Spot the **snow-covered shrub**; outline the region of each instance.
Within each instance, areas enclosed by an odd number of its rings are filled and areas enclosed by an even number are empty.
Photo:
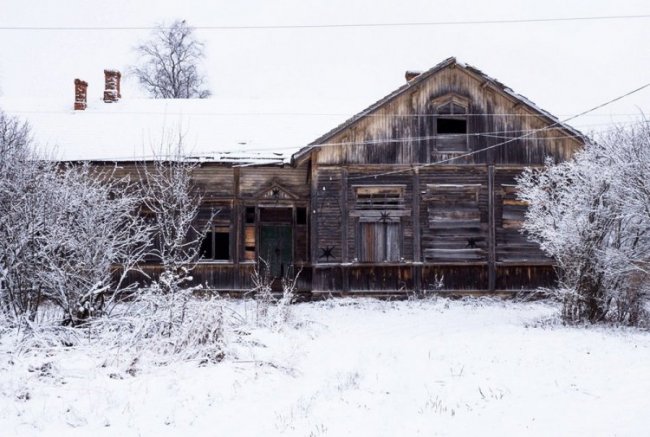
[[[563,318],[570,322],[589,322],[612,321],[625,324],[638,324],[643,317],[641,300],[648,281],[650,253],[650,125],[645,122],[631,128],[619,129],[601,137],[598,142],[589,145],[571,160],[558,164],[548,161],[542,170],[526,170],[518,180],[519,197],[529,204],[523,231],[556,261],[559,281],[556,292],[563,304]]]
[[[287,323],[290,318],[290,307],[295,301],[295,293],[298,279],[301,272],[300,270],[294,277],[281,277],[282,293],[274,293],[272,287],[274,280],[270,273],[270,269],[267,262],[260,258],[260,259],[251,277],[254,287],[251,293],[255,300],[256,307],[255,318],[255,323],[260,326],[266,326],[276,330],[280,329]]]
[[[192,180],[192,173],[198,164],[187,160],[184,155],[182,137],[179,137],[176,145],[170,148],[151,163],[143,163],[138,169],[143,208],[148,216],[154,234],[147,253],[163,266],[163,272],[157,279],[156,286],[166,293],[173,293],[188,286],[192,279],[191,272],[201,257],[201,244],[218,210],[213,212],[199,222],[198,217],[202,197]]]
[[[112,301],[114,295],[130,285],[124,282],[129,272],[136,269],[143,257],[145,244],[149,238],[148,227],[138,215],[140,199],[128,179],[116,178],[113,173],[84,165],[62,165],[33,152],[30,142],[28,126],[0,113],[0,309],[6,321],[13,325],[37,320],[39,306],[44,302],[53,303],[62,311],[61,319],[71,325],[102,312],[105,300]],[[122,265],[119,273],[114,269],[114,265]]]
[[[128,342],[124,346],[139,354],[152,354],[157,362],[165,362],[169,360],[197,360],[201,362],[219,362],[224,356],[224,302],[218,297],[197,298],[193,294],[193,290],[183,290],[174,294],[161,293],[159,289],[153,288],[148,290],[141,290],[136,301],[132,303],[124,317],[130,321],[131,329]]]

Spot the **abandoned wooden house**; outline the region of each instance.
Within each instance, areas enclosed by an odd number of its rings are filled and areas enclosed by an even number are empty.
[[[499,293],[529,290],[554,281],[553,261],[519,232],[526,207],[515,195],[516,178],[526,166],[541,166],[547,158],[564,161],[585,144],[582,134],[479,70],[450,57],[426,72],[406,72],[406,83],[358,114],[296,151],[287,160],[273,154],[224,154],[201,157],[193,176],[204,195],[204,211],[220,210],[203,245],[204,257],[192,274],[197,281],[219,291],[243,291],[251,288],[251,275],[259,259],[265,259],[274,278],[299,274],[299,290],[318,294],[392,294],[435,289],[459,293]],[[79,82],[76,94],[78,107],[85,106],[85,83]],[[125,172],[132,171],[135,161],[119,160],[119,165]],[[99,165],[115,165],[115,160],[94,161]],[[109,100],[120,96],[118,91],[106,94]]]

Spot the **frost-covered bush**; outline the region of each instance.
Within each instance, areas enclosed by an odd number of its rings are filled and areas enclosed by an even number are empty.
[[[105,332],[115,330],[113,343],[119,350],[128,351],[135,357],[147,356],[159,364],[177,360],[195,360],[201,363],[221,361],[224,357],[225,329],[224,303],[219,297],[209,297],[201,298],[194,296],[192,290],[183,290],[172,295],[166,294],[155,288],[140,291],[135,301],[124,306],[120,313],[109,319],[105,319],[100,325]]]
[[[251,293],[255,300],[256,307],[255,318],[255,323],[259,326],[265,326],[277,330],[281,329],[288,321],[291,314],[290,307],[295,301],[295,293],[300,271],[293,277],[287,277],[281,278],[282,292],[276,294],[273,290],[272,285],[275,279],[271,276],[269,267],[267,262],[260,258],[259,262],[252,275],[251,279],[254,287]]]
[[[556,261],[559,283],[556,293],[563,303],[563,318],[571,322],[589,322],[612,321],[625,324],[638,324],[643,316],[642,303],[643,295],[647,287],[650,257],[650,125],[646,121],[628,129],[619,129],[601,137],[598,142],[588,145],[570,161],[554,164],[550,160],[542,170],[526,170],[518,181],[519,197],[529,204],[523,231]]]
[[[28,126],[0,112],[0,312],[6,322],[13,325],[37,321],[38,308],[44,301],[55,305],[61,310],[61,320],[73,325],[102,311],[104,304],[129,285],[124,282],[129,272],[136,269],[144,254],[144,248],[149,238],[148,227],[138,215],[140,199],[129,179],[115,178],[111,171],[101,171],[88,165],[63,165],[32,152]],[[114,268],[115,264],[122,266],[118,273]]]
[[[144,163],[138,167],[139,181],[143,207],[149,217],[153,235],[148,248],[148,255],[162,266],[163,272],[156,280],[156,286],[166,293],[172,293],[187,287],[192,280],[191,272],[201,257],[201,243],[207,232],[217,211],[213,211],[199,223],[199,212],[202,199],[192,180],[192,173],[198,164],[185,160],[181,137],[175,147],[169,149],[167,153],[150,163]]]

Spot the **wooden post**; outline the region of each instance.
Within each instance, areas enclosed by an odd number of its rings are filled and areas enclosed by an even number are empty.
[[[321,279],[317,277],[317,271],[314,266],[318,263],[318,213],[317,209],[318,197],[318,165],[317,161],[318,157],[318,153],[316,149],[311,153],[310,170],[311,180],[310,180],[309,221],[310,247],[310,261],[312,268],[312,283],[311,288],[314,289],[315,283]]]
[[[421,290],[421,265],[419,265],[421,261],[421,244],[420,221],[420,183],[419,168],[413,167],[412,204],[413,256],[413,262],[418,264],[414,265],[413,278],[414,291],[419,294]]]
[[[340,198],[341,204],[341,227],[342,225],[341,234],[341,263],[344,264],[349,262],[348,244],[348,224],[349,220],[348,193],[348,169],[344,167],[341,171],[341,194]],[[349,269],[345,266],[341,266],[342,284],[343,292],[349,292]]]
[[[489,165],[488,168],[488,291],[495,291],[496,275],[496,259],[495,216],[495,194],[494,183],[495,169],[494,165]]]
[[[231,239],[234,243],[233,265],[234,289],[241,289],[241,282],[240,277],[242,273],[240,267],[240,257],[242,256],[242,252],[241,248],[243,235],[242,230],[242,217],[240,203],[240,168],[235,167],[233,170],[233,208],[231,217],[232,227],[232,234]]]

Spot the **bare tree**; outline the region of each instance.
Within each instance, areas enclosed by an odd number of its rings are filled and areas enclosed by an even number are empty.
[[[105,299],[111,299],[124,290],[134,286],[127,281],[129,272],[138,269],[151,235],[149,227],[139,215],[141,200],[137,187],[126,178],[117,178],[112,171],[101,171],[88,165],[62,165],[52,160],[44,159],[32,151],[28,126],[0,113],[0,300],[4,317],[13,324],[36,320],[40,303],[48,301],[62,310],[62,320],[69,324],[77,324],[82,320],[102,312]]]
[[[185,20],[176,20],[170,26],[160,25],[155,29],[150,40],[136,47],[135,50],[140,59],[140,63],[131,69],[134,75],[151,96],[155,98],[206,98],[210,96],[210,92],[205,86],[205,77],[199,70],[199,65],[205,56],[203,43],[194,38],[193,29],[186,24]]]

